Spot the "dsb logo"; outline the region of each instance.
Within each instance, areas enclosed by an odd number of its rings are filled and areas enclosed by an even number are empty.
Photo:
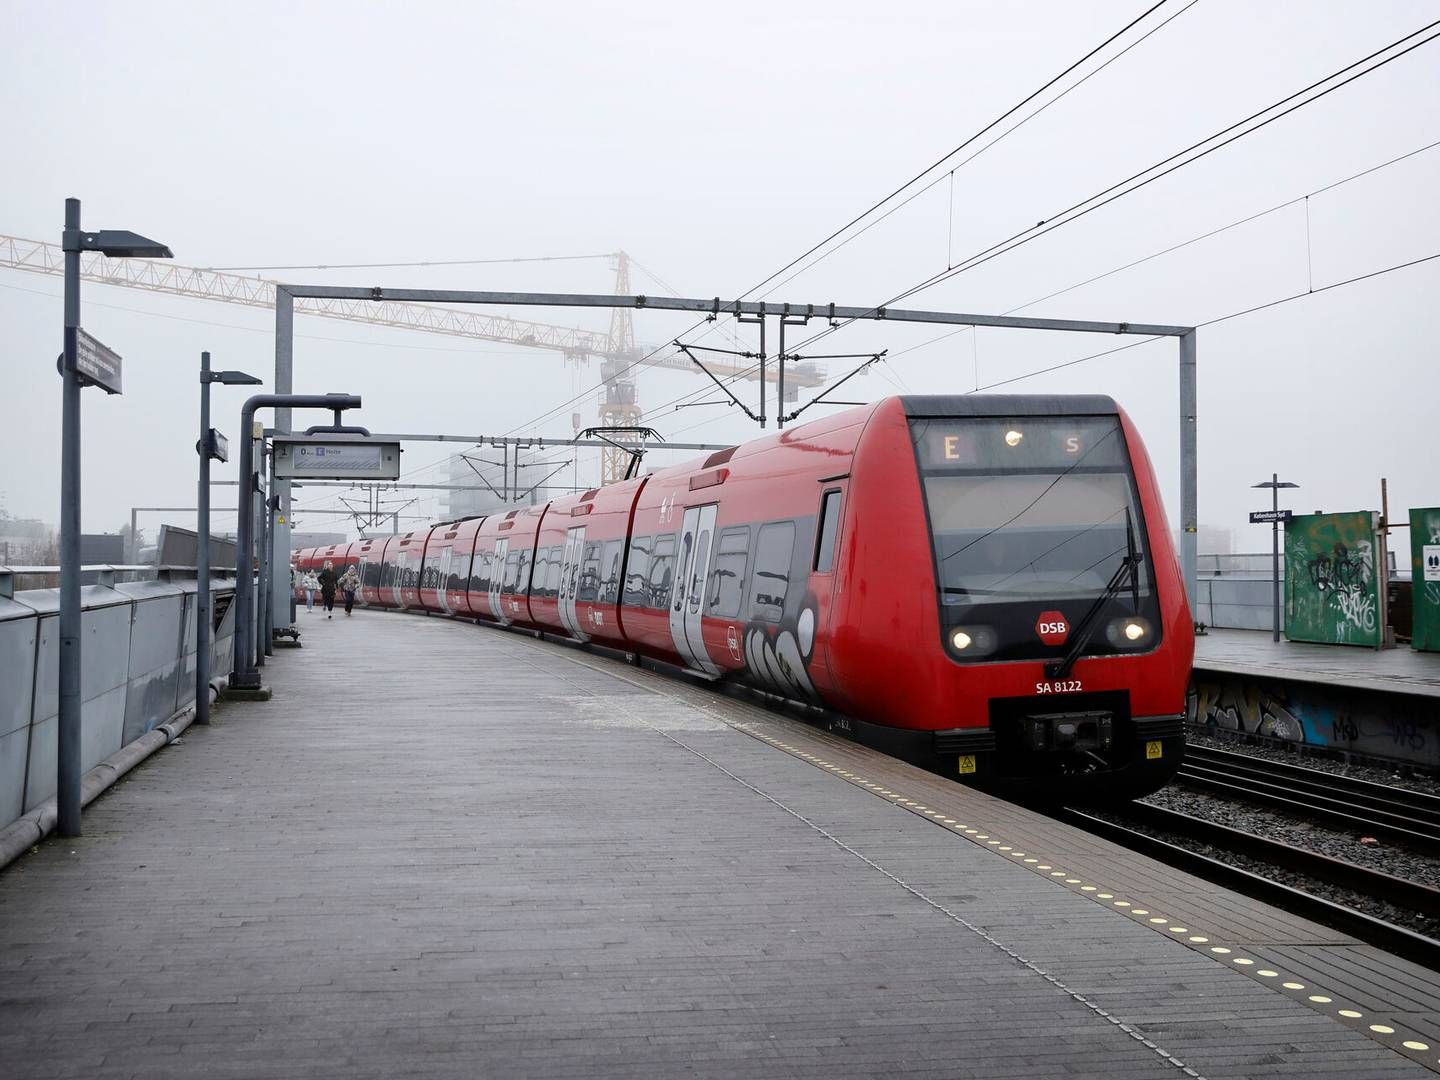
[[[1054,610],[1042,612],[1038,617],[1035,629],[1038,636],[1044,644],[1054,646],[1063,644],[1068,636],[1070,627],[1063,613]]]

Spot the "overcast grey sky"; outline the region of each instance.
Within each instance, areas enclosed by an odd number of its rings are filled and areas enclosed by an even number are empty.
[[[65,196],[82,198],[86,228],[127,227],[164,240],[186,266],[245,266],[586,254],[624,249],[683,295],[730,296],[749,288],[1021,99],[1149,6],[1139,0],[1026,3],[615,4],[48,4],[0,0],[7,63],[0,71],[6,154],[0,232],[58,242]],[[769,297],[800,302],[875,303],[1440,17],[1434,0],[1199,1],[1163,29],[945,181]],[[1380,476],[1390,477],[1392,508],[1440,504],[1434,437],[1440,259],[1204,329],[1199,333],[1201,523],[1235,529],[1240,550],[1265,549],[1269,535],[1243,513],[1269,501],[1247,487],[1275,471],[1301,484],[1296,509],[1378,509]],[[1432,43],[1130,197],[907,301],[917,307],[1002,312],[1440,139],[1440,42]],[[1440,251],[1440,147],[1308,200],[1303,203],[1025,310],[1034,315],[1190,324]],[[270,378],[273,321],[268,311],[87,284],[83,323],[126,358],[124,397],[85,393],[85,529],[113,531],[136,505],[189,505],[194,495],[197,354]],[[597,364],[577,376],[551,353],[310,318],[297,320],[296,391],[365,394],[363,423],[375,430],[570,434],[570,407],[533,421],[600,378]],[[6,421],[0,431],[0,496],[9,512],[55,520],[58,514],[60,279],[0,268]],[[842,398],[966,390],[1119,345],[1115,339],[990,330],[962,333],[908,352],[847,385]],[[1136,417],[1163,479],[1172,525],[1178,517],[1175,345],[1166,340],[1013,384],[1010,391],[1111,393]],[[612,264],[596,260],[423,269],[267,272],[282,279],[372,285],[611,292]],[[671,408],[673,399],[705,390],[702,376],[648,370],[640,383],[650,422],[669,437],[724,443],[759,434],[736,410]],[[824,351],[905,350],[938,337],[936,329],[860,324],[825,340]],[[442,447],[410,446],[405,465],[418,481],[443,480]],[[689,321],[650,313],[636,319],[641,344],[661,344]],[[518,316],[604,329],[605,313],[531,310]],[[234,436],[243,391],[216,390],[216,424]],[[1126,41],[1186,5],[1171,0]],[[636,291],[664,291],[640,274]]]

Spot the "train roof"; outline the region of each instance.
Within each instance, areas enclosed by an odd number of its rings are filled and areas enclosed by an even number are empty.
[[[1104,395],[972,395],[905,395],[900,398],[907,417],[1031,416],[1104,415],[1117,414],[1119,410],[1114,398]]]

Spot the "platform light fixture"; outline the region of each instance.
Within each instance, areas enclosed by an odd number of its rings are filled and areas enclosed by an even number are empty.
[[[173,258],[168,246],[127,230],[81,231],[81,202],[75,198],[66,198],[62,236],[63,267],[62,439],[60,536],[60,584],[56,808],[58,832],[65,837],[80,836],[82,800],[82,711],[81,688],[82,630],[80,533],[81,529],[81,389],[87,385],[98,385],[112,393],[120,393],[120,357],[80,330],[80,254],[93,251],[110,258]],[[89,367],[81,371],[81,337],[85,343]]]

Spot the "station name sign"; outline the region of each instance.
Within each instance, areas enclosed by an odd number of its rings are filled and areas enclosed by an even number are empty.
[[[122,393],[122,361],[119,355],[82,329],[76,328],[76,353],[74,369],[83,386],[93,385],[98,386],[109,394],[118,395]],[[64,371],[64,353],[57,358],[57,370]]]
[[[290,479],[345,479],[398,480],[400,472],[400,443],[391,441],[378,441],[362,436],[315,435],[311,436],[276,436],[273,441],[275,476]]]
[[[1267,523],[1291,520],[1292,510],[1285,509],[1283,510],[1266,510],[1249,512],[1249,523]]]

